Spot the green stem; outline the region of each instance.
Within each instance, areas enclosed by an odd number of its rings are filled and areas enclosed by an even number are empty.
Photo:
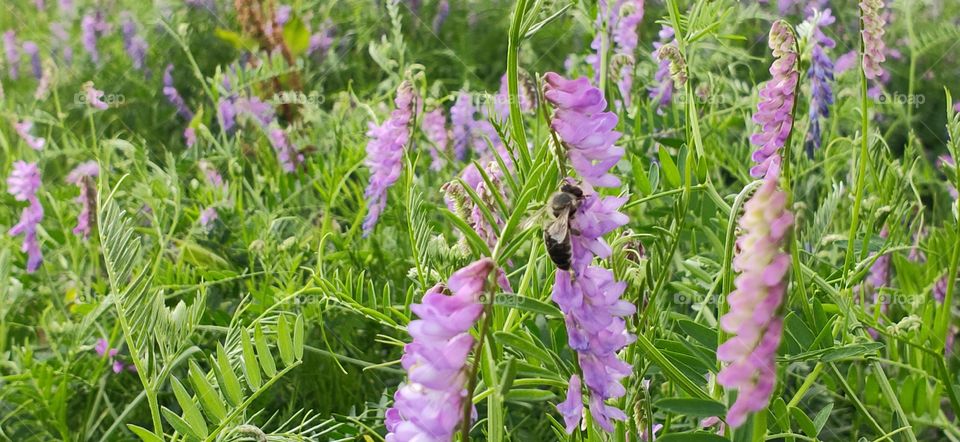
[[[861,94],[861,142],[856,181],[855,197],[851,223],[848,235],[848,243],[844,262],[842,275],[844,288],[848,287],[850,267],[852,263],[854,254],[854,243],[860,220],[860,213],[864,190],[864,179],[866,172],[866,164],[868,160],[868,137],[869,125],[868,116],[869,104],[867,92],[867,79],[864,67],[864,43],[861,36],[860,66]],[[861,19],[861,32],[863,29],[863,24]]]

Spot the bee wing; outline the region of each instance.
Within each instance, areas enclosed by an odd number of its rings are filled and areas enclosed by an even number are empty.
[[[546,228],[546,235],[550,237],[554,241],[558,243],[564,242],[569,233],[569,211],[564,211]]]
[[[543,206],[538,209],[529,217],[523,220],[520,225],[520,230],[524,231],[533,227],[538,226],[538,227],[543,225],[544,221],[548,216],[548,208],[545,206]]]

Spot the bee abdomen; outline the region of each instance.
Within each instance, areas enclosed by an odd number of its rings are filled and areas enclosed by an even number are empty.
[[[546,249],[551,259],[558,268],[562,270],[569,270],[571,265],[572,251],[569,235],[561,242],[557,242],[548,235],[544,235]]]

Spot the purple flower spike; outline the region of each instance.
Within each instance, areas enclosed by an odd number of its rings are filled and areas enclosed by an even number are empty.
[[[435,34],[439,34],[442,26],[446,19],[449,14],[449,0],[439,0],[437,4],[437,11],[432,23],[432,29]]]
[[[753,121],[761,127],[760,132],[751,136],[750,142],[758,147],[751,157],[758,164],[751,169],[751,175],[758,178],[765,176],[772,167],[780,168],[780,150],[784,146],[793,126],[792,114],[795,100],[795,91],[798,79],[798,57],[796,51],[796,39],[788,24],[779,19],[772,25],[769,37],[769,45],[776,59],[769,69],[772,79],[762,87],[757,111],[753,116]]]
[[[15,80],[19,78],[20,55],[17,43],[15,30],[8,30],[3,35],[3,41],[5,53],[5,56],[8,68],[8,75],[11,79]]]
[[[473,137],[473,132],[475,125],[474,115],[475,111],[472,101],[471,95],[466,91],[460,91],[456,101],[450,110],[452,129],[453,147],[454,155],[457,160],[464,160]]]
[[[269,138],[272,145],[276,152],[278,160],[283,170],[288,173],[295,172],[298,165],[302,164],[304,160],[304,156],[291,144],[287,135],[284,130],[278,127],[272,127],[269,131]]]
[[[481,315],[484,307],[478,302],[495,263],[489,258],[483,258],[455,272],[450,278],[446,286],[439,284],[427,291],[420,303],[411,305],[411,310],[419,319],[410,322],[407,328],[413,340],[405,346],[401,362],[408,375],[407,381],[399,387],[394,397],[394,404],[386,413],[387,442],[451,441],[463,417],[464,401],[468,401],[466,390],[467,379],[466,368],[467,358],[475,342],[469,331]]]
[[[86,103],[96,109],[105,110],[109,107],[107,103],[101,100],[105,92],[95,89],[93,81],[87,81],[82,86]]]
[[[658,68],[655,74],[654,80],[654,84],[648,88],[649,97],[657,103],[659,109],[661,110],[669,104],[672,98],[673,92],[673,82],[671,77],[670,60],[666,59],[660,60],[657,55],[661,47],[671,44],[675,41],[673,28],[669,26],[664,25],[659,33],[659,41],[653,44],[654,50],[653,57],[658,63]]]
[[[602,187],[618,187],[621,180],[608,172],[624,156],[624,150],[614,145],[622,134],[613,130],[618,122],[617,115],[605,111],[607,104],[600,90],[591,86],[588,79],[584,77],[574,80],[568,80],[558,74],[550,72],[545,75],[546,83],[544,97],[557,109],[551,121],[551,126],[557,133],[567,148],[571,163],[583,180],[593,186]]]
[[[739,252],[732,265],[740,274],[735,280],[735,289],[727,298],[731,310],[719,320],[721,327],[733,336],[718,348],[717,356],[720,361],[727,363],[717,376],[718,384],[738,391],[736,402],[728,410],[726,421],[735,428],[743,424],[748,414],[766,409],[773,391],[776,378],[776,352],[780,342],[783,324],[780,309],[785,297],[791,256],[783,250],[793,222],[793,216],[786,207],[788,196],[777,187],[779,170],[772,170],[755,194],[745,205],[739,224],[744,233],[737,241]]]
[[[868,79],[876,79],[881,77],[886,71],[880,66],[885,60],[886,47],[883,38],[885,32],[886,22],[883,12],[884,0],[862,0],[859,4],[863,24],[862,37],[864,47],[863,60],[864,73]]]
[[[168,64],[164,72],[163,79],[163,85],[162,92],[169,102],[177,109],[177,113],[185,120],[189,121],[193,119],[193,113],[186,104],[176,88],[174,86],[174,81],[172,76],[173,66],[172,64]]]
[[[31,68],[34,78],[39,80],[42,76],[43,72],[38,45],[32,41],[25,41],[22,46],[24,54],[30,58],[31,64]]]
[[[809,140],[807,151],[809,157],[813,159],[813,151],[820,148],[822,143],[822,131],[820,119],[829,117],[829,106],[833,104],[834,98],[831,84],[834,78],[834,65],[826,51],[836,46],[835,41],[824,34],[821,27],[833,24],[835,20],[829,8],[821,12],[817,12],[807,21],[812,23],[813,28],[811,65],[807,75],[811,82],[811,98],[809,114],[810,123]]]
[[[42,254],[37,237],[37,227],[45,214],[36,194],[41,184],[41,175],[36,163],[29,163],[22,161],[18,161],[13,164],[13,170],[7,180],[8,191],[18,201],[25,201],[30,204],[23,209],[19,222],[8,231],[11,236],[23,235],[23,243],[21,249],[28,256],[26,269],[29,274],[37,270],[42,260]]]
[[[367,134],[370,139],[366,147],[367,155],[365,164],[370,170],[370,180],[365,192],[368,204],[368,213],[363,224],[364,236],[369,235],[375,226],[380,215],[386,206],[388,189],[399,179],[402,168],[404,150],[409,142],[410,134],[410,126],[418,99],[410,81],[404,81],[398,88],[395,100],[396,108],[388,119],[379,126],[371,122]]]
[[[427,138],[432,145],[429,149],[432,160],[430,168],[433,170],[439,170],[443,168],[445,161],[441,153],[446,151],[449,137],[446,127],[446,118],[443,112],[443,108],[439,106],[432,111],[425,114],[422,123],[422,128]]]
[[[612,420],[623,420],[627,417],[621,410],[605,404],[606,400],[622,397],[626,391],[620,381],[631,373],[631,367],[617,357],[617,353],[636,338],[626,330],[624,317],[634,314],[636,306],[620,298],[626,288],[625,282],[615,280],[612,271],[591,264],[595,257],[605,258],[610,256],[611,250],[602,237],[628,222],[628,218],[618,211],[627,198],[605,197],[598,196],[588,184],[583,187],[585,199],[571,221],[571,230],[572,262],[571,271],[556,270],[552,299],[564,314],[570,347],[578,352],[578,359],[590,397],[590,416],[604,431],[614,431]],[[564,416],[568,432],[572,432],[573,405],[566,402],[558,410]],[[579,388],[578,384],[571,382],[570,389]],[[571,395],[580,394],[568,390],[568,402]]]
[[[121,26],[122,30],[124,48],[127,54],[131,59],[134,68],[141,71],[145,65],[145,59],[148,48],[148,44],[141,36],[137,34],[137,24],[129,11],[125,11],[122,15],[122,22]]]
[[[109,31],[109,25],[105,20],[103,13],[97,10],[94,14],[85,14],[81,20],[81,30],[82,34],[81,41],[84,48],[90,56],[92,61],[97,65],[100,60],[100,55],[97,46],[98,39],[104,35]]]
[[[43,150],[45,143],[45,139],[43,138],[32,136],[33,122],[28,120],[24,120],[14,124],[15,131],[27,144],[31,148],[38,151]]]
[[[58,22],[56,23],[51,23],[50,28],[52,39],[53,52],[56,53],[58,49],[62,52],[62,59],[66,65],[70,65],[72,63],[73,55],[73,50],[70,45],[71,41],[66,29],[67,25],[63,23]]]
[[[96,184],[94,179],[99,175],[99,164],[95,161],[89,161],[76,166],[68,175],[65,181],[70,184],[76,185],[80,190],[79,196],[74,200],[81,205],[81,210],[78,215],[77,224],[73,230],[73,234],[81,236],[85,239],[89,238],[92,226],[95,221],[93,214],[95,210],[97,193]]]

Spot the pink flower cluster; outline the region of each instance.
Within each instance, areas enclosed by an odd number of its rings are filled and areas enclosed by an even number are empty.
[[[862,0],[859,4],[863,26],[861,33],[864,47],[863,62],[864,73],[868,79],[876,79],[882,76],[885,72],[881,65],[885,60],[886,47],[883,38],[885,31],[886,22],[883,14],[884,4],[883,0]]]
[[[442,106],[438,106],[433,110],[426,113],[423,118],[422,124],[422,128],[427,138],[430,143],[429,150],[432,160],[430,168],[435,171],[441,170],[445,164],[445,160],[441,153],[446,151],[448,143],[449,137],[446,127],[446,118],[444,114]]]
[[[386,413],[387,442],[451,441],[463,417],[464,403],[467,399],[467,384],[466,361],[475,341],[469,331],[483,312],[483,306],[478,302],[494,264],[491,258],[483,258],[453,273],[446,285],[438,284],[427,292],[420,303],[411,305],[411,310],[420,318],[409,323],[408,330],[414,341],[405,346],[401,362],[409,378],[396,392],[393,406]]]
[[[367,135],[371,138],[366,147],[367,155],[365,164],[370,170],[370,180],[365,192],[368,203],[368,212],[363,224],[364,235],[368,235],[374,228],[380,215],[386,206],[388,189],[399,179],[402,169],[404,151],[410,140],[410,128],[418,100],[412,84],[405,80],[398,88],[395,100],[396,107],[389,118],[380,125],[370,123]]]
[[[775,385],[776,375],[776,352],[781,339],[783,324],[780,309],[786,295],[787,277],[791,261],[784,249],[794,218],[787,208],[787,195],[777,187],[779,170],[771,170],[758,190],[746,204],[739,224],[744,233],[737,242],[739,252],[732,265],[740,274],[735,280],[735,289],[727,298],[731,310],[720,319],[721,328],[734,335],[717,349],[717,358],[728,364],[718,373],[717,380],[720,385],[738,390],[736,402],[729,408],[726,421],[734,428],[744,424],[747,414],[766,409]]]
[[[18,201],[24,201],[30,204],[23,209],[18,223],[9,230],[11,236],[23,235],[23,242],[21,250],[28,256],[26,269],[29,274],[37,270],[42,261],[42,254],[37,236],[37,228],[44,215],[44,211],[37,196],[37,192],[41,184],[41,175],[36,163],[29,163],[22,161],[18,161],[13,164],[13,170],[7,180],[8,192]]]
[[[793,126],[793,111],[796,95],[796,88],[799,76],[798,67],[798,55],[796,51],[796,38],[786,21],[778,20],[772,25],[769,37],[769,45],[776,59],[769,69],[772,79],[762,87],[757,111],[753,116],[753,121],[760,126],[761,130],[750,138],[751,143],[758,146],[751,158],[758,164],[750,169],[751,176],[759,178],[765,176],[771,167],[779,167],[781,160],[779,151],[784,146]]]
[[[68,175],[65,180],[67,183],[75,185],[80,188],[80,195],[74,200],[81,204],[81,210],[78,215],[77,224],[73,230],[73,234],[82,236],[85,239],[89,238],[92,226],[94,222],[93,215],[96,209],[96,205],[97,191],[94,179],[99,175],[99,164],[95,161],[89,161],[81,164],[74,168]]]

